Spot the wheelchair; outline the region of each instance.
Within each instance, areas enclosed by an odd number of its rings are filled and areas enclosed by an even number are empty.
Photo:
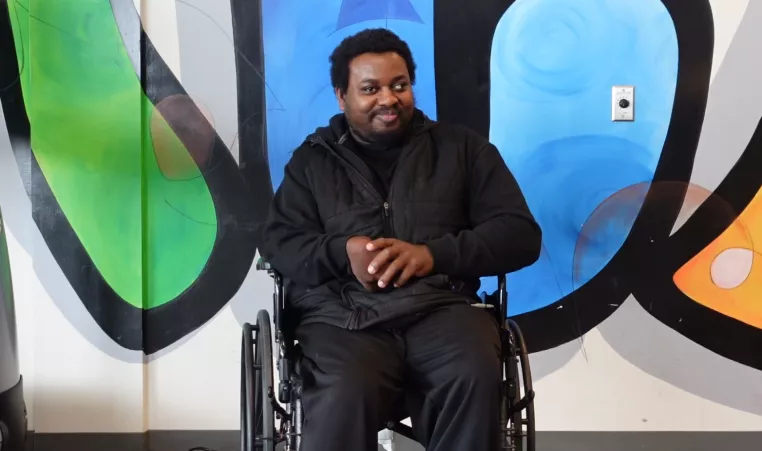
[[[273,306],[273,330],[268,310],[259,310],[255,324],[244,323],[241,352],[241,451],[274,451],[275,446],[285,442],[285,451],[299,451],[303,413],[301,402],[302,382],[299,369],[299,348],[293,337],[293,327],[289,327],[283,277],[262,258],[256,264],[257,271],[265,271],[274,279]],[[475,308],[487,308],[492,310],[499,320],[503,346],[501,418],[501,450],[520,451],[535,451],[535,431],[534,396],[528,355],[521,331],[516,323],[507,317],[507,292],[505,275],[498,277],[498,289],[495,295],[487,296],[483,303],[473,304]],[[413,428],[401,422],[410,416],[409,404],[400,407],[397,415],[386,423],[386,428],[417,441]],[[273,365],[277,365],[279,379],[276,393],[273,372]],[[277,357],[273,359],[273,343],[276,347]]]

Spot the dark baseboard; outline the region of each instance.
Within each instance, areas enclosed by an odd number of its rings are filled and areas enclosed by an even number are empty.
[[[544,451],[752,451],[756,449],[762,449],[762,432],[537,432],[537,451]]]
[[[537,432],[537,451],[752,451],[762,449],[762,432],[544,432]],[[89,434],[83,433],[61,434],[35,434],[30,432],[26,451],[188,451],[195,447],[203,447],[216,451],[239,451],[239,433],[235,431],[150,431],[144,434]],[[402,437],[397,450],[402,451],[423,451],[422,447]]]

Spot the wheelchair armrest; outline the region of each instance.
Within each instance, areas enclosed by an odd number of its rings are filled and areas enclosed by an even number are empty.
[[[256,265],[256,270],[261,271],[271,271],[272,267],[268,261],[267,261],[262,257],[261,257],[257,260]]]
[[[265,271],[274,279],[273,306],[273,321],[276,329],[275,334],[279,335],[283,329],[283,315],[285,308],[285,295],[284,284],[282,276],[273,268],[271,264],[262,257],[260,257],[256,263],[256,270],[261,271]]]
[[[256,263],[256,271],[265,271],[272,277],[276,280],[276,283],[281,283],[282,279],[280,274],[272,266],[269,262],[262,257],[260,257]]]
[[[506,275],[502,274],[497,276],[498,282],[498,286],[496,292],[492,294],[485,294],[484,307],[493,309],[495,316],[501,324],[507,318],[508,306],[508,297]]]

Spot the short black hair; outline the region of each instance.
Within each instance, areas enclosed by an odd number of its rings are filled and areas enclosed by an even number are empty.
[[[394,33],[384,28],[376,28],[372,29],[366,29],[355,34],[347,37],[334,49],[329,59],[331,65],[330,72],[331,82],[334,89],[338,88],[342,93],[347,91],[349,80],[349,64],[356,57],[365,53],[379,53],[394,52],[400,55],[405,61],[409,74],[411,84],[415,84],[415,72],[416,66],[410,49],[406,42]]]

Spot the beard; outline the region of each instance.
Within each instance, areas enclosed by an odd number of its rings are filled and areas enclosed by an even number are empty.
[[[359,127],[349,123],[349,129],[355,139],[363,145],[385,147],[396,145],[405,140],[409,135],[411,129],[412,119],[412,114],[397,110],[393,111],[398,115],[399,126],[393,129],[385,130],[376,130],[371,127]],[[375,113],[370,118],[373,122],[373,118],[380,113]]]

